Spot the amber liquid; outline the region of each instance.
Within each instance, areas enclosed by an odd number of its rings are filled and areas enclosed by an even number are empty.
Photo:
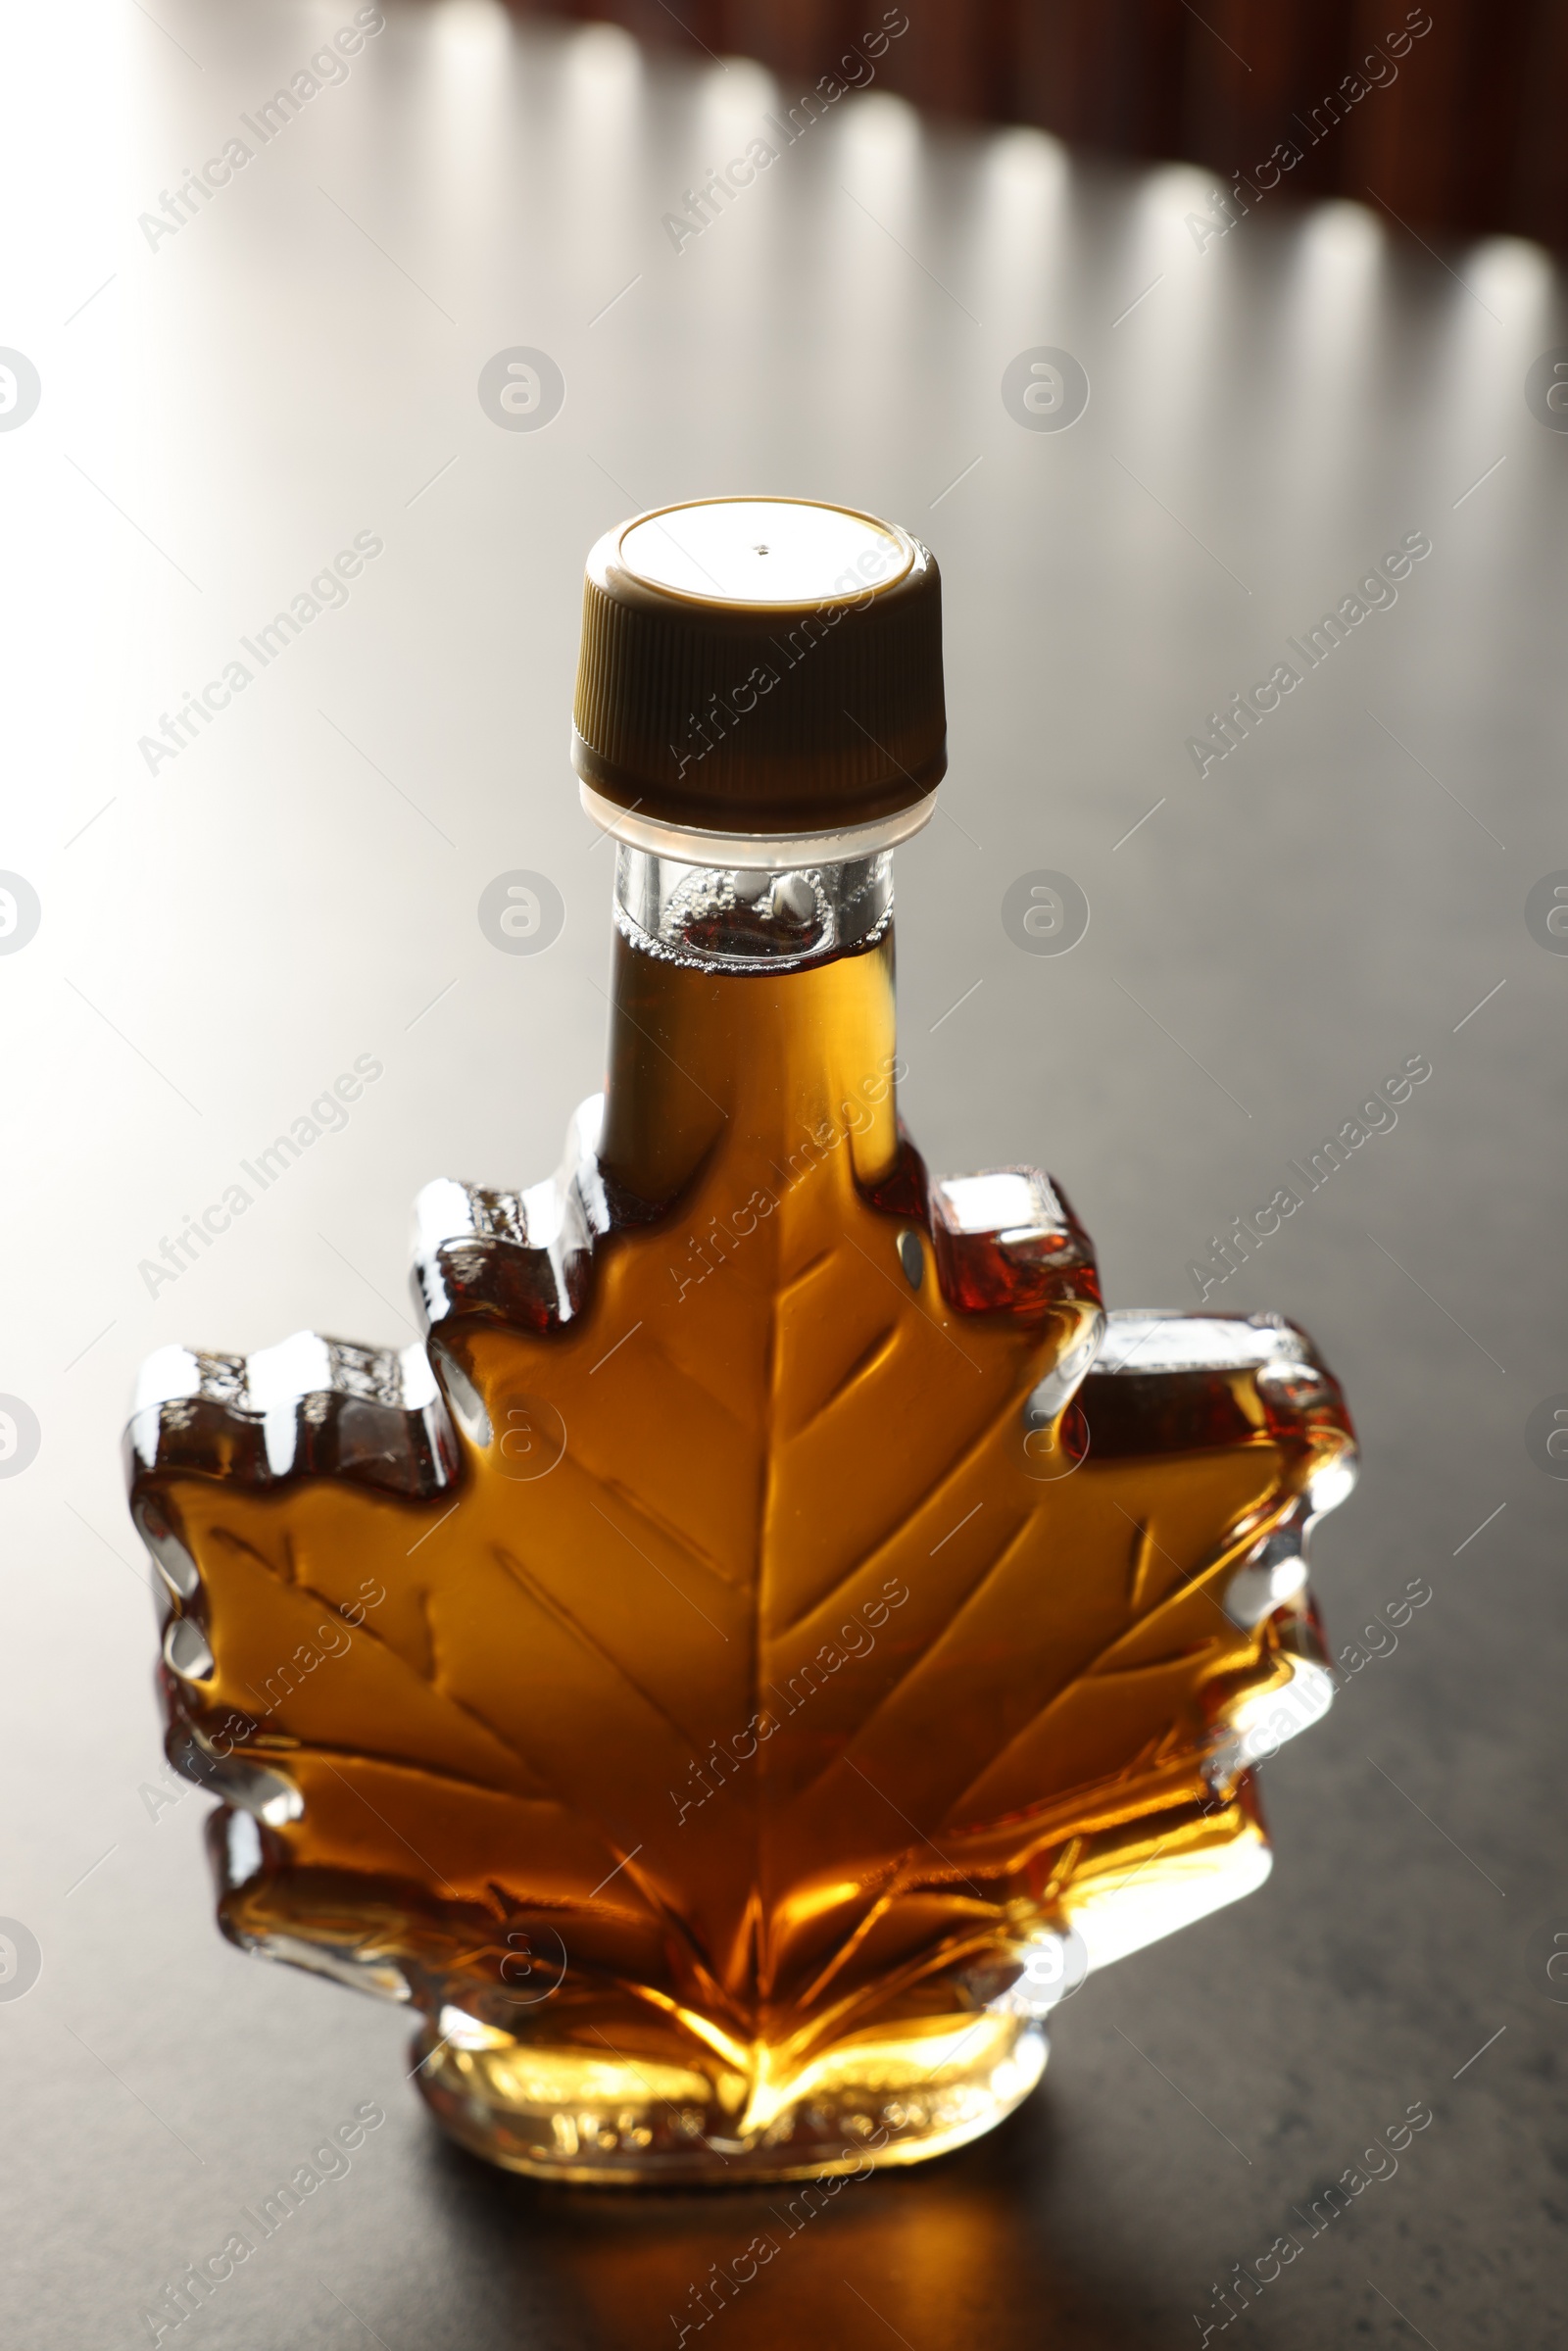
[[[1262,1840],[1245,1772],[1216,1788],[1211,1763],[1228,1708],[1291,1678],[1289,1610],[1246,1631],[1219,1604],[1223,1579],[1346,1437],[1341,1420],[1280,1417],[1246,1372],[1210,1384],[1205,1417],[1163,1413],[1159,1383],[1124,1383],[1083,1466],[1051,1479],[1026,1442],[1025,1399],[1099,1312],[1093,1265],[938,1229],[896,1114],[892,932],[866,950],[774,976],[687,967],[617,940],[598,1234],[478,1239],[458,1250],[431,1347],[451,1414],[452,1474],[421,1496],[385,1462],[263,1478],[220,1416],[170,1434],[138,1494],[196,1562],[211,1677],[167,1676],[173,1752],[216,1783],[262,1771],[259,1827],[217,1816],[222,1920],[236,1939],[414,1999],[431,2021],[421,2085],[459,2136],[513,2166],[593,2179],[685,2170],[784,2174],[932,2153],[998,2119],[1039,2072],[1028,2014],[987,2005],[1014,1980],[1038,1931],[1091,1921],[1104,1901],[1152,1919]]]

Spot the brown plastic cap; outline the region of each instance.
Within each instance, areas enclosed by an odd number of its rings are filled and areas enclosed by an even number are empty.
[[[617,526],[596,542],[587,563],[571,754],[591,814],[623,837],[657,848],[666,827],[746,840],[854,835],[858,850],[893,842],[924,822],[946,764],[939,567],[928,550],[901,528],[851,509],[795,499],[722,498],[660,509]]]

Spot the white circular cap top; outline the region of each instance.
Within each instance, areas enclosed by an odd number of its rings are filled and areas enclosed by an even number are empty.
[[[720,499],[668,508],[633,522],[620,537],[619,560],[629,572],[654,587],[705,602],[751,606],[811,606],[864,594],[905,577],[914,561],[914,548],[906,538],[869,516],[832,506],[785,499]]]

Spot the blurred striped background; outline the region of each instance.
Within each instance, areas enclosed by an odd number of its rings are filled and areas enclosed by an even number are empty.
[[[1418,229],[1458,234],[1515,232],[1559,248],[1568,245],[1568,10],[1565,0],[1440,0],[1409,10],[1398,0],[903,0],[907,26],[877,61],[876,82],[939,117],[1038,125],[1073,143],[1118,156],[1188,161],[1213,170],[1217,185],[1280,169],[1279,193],[1370,199]],[[883,22],[883,0],[513,0],[518,11],[613,21],[649,43],[755,58],[779,74],[792,101]]]

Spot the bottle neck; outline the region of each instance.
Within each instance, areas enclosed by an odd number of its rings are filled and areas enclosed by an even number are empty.
[[[647,1210],[662,1212],[716,1156],[730,1163],[734,1182],[772,1189],[789,1181],[802,1152],[847,1146],[857,1181],[872,1187],[892,1172],[898,1151],[891,852],[848,862],[790,869],[713,869],[681,864],[622,845],[617,858],[613,979],[601,1164],[614,1188]]]

